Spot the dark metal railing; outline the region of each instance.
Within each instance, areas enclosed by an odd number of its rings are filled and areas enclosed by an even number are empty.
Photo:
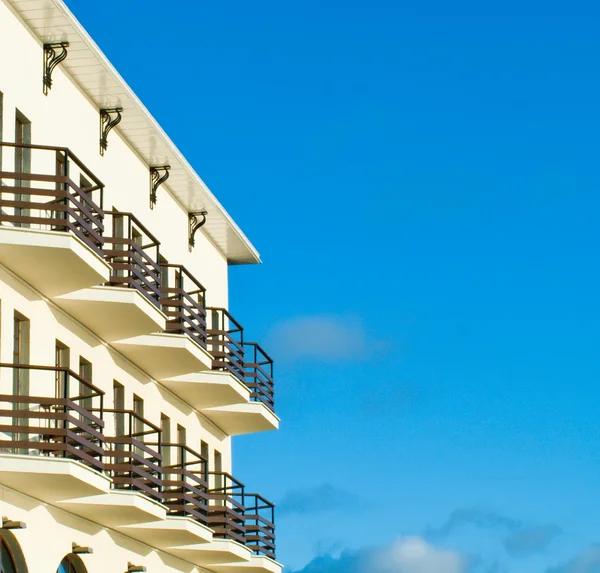
[[[269,355],[263,350],[261,346],[253,342],[244,342],[244,361],[245,383],[251,392],[251,400],[261,402],[267,406],[273,412],[275,407],[274,396],[273,361]]]
[[[275,560],[275,505],[258,494],[250,494],[246,493],[244,496],[244,513],[246,534],[245,535],[245,544],[256,555],[263,555]]]
[[[141,492],[158,501],[162,501],[162,480],[161,429],[133,411],[121,409],[106,409],[105,412],[113,415],[114,423],[114,435],[106,437],[106,469],[113,480],[114,487],[118,489],[133,490]]]
[[[229,372],[241,381],[245,383],[243,328],[226,309],[210,307],[207,310],[207,347],[213,358],[212,369]]]
[[[170,515],[191,517],[208,526],[208,462],[199,454],[185,445],[172,443],[162,443],[163,461],[162,471],[163,487],[163,504],[167,506]]]
[[[76,460],[98,471],[104,471],[103,459],[105,438],[103,434],[104,392],[67,368],[0,363],[0,376],[5,377],[7,372],[12,379],[13,394],[0,396],[0,452],[61,457]]]
[[[244,523],[244,485],[229,474],[224,472],[209,472],[209,511],[208,524],[213,529],[215,538],[230,539],[245,545],[246,530]]]
[[[105,258],[112,268],[109,285],[136,289],[156,306],[160,305],[160,289],[159,242],[133,214],[115,211],[106,211],[106,229],[104,234],[105,244],[104,250]]]
[[[0,151],[14,151],[14,171],[3,171],[0,165],[0,224],[18,227],[65,232],[71,232],[97,253],[102,256],[103,240],[103,184],[68,148],[0,142]],[[73,181],[78,173],[80,177],[80,185]],[[98,192],[98,200],[93,199],[93,192]],[[86,181],[85,187],[81,182]]]
[[[206,348],[207,335],[206,328],[206,314],[205,289],[199,281],[182,265],[166,264],[161,264],[161,303],[164,313],[168,316],[167,327],[167,332],[187,334],[202,347]]]

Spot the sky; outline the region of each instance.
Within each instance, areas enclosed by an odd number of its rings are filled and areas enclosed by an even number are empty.
[[[600,208],[600,84],[598,68],[600,5],[596,2],[515,1],[274,0],[164,3],[157,0],[66,0],[71,9],[260,251],[264,264],[230,269],[230,310],[275,359],[277,412],[282,419],[280,432],[234,438],[234,475],[277,503],[278,558],[290,573],[600,573],[600,453],[599,380],[600,283],[597,215]]]

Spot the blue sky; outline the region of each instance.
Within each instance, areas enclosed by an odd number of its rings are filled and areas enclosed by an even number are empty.
[[[235,439],[235,474],[278,502],[278,556],[293,573],[596,573],[600,572],[600,446],[598,333],[600,326],[598,223],[600,170],[599,4],[591,2],[424,0],[410,3],[379,0],[183,2],[169,5],[155,0],[66,0],[69,6],[259,249],[265,265],[231,270],[231,310],[276,358],[278,412],[283,420],[280,432]]]

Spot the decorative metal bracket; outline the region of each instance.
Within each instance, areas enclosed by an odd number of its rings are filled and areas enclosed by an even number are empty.
[[[122,118],[121,112],[124,110],[119,107],[114,108],[100,109],[100,155],[103,155],[107,148],[108,144],[107,138],[109,133],[115,126],[119,124]]]
[[[205,224],[207,216],[207,211],[203,210],[201,211],[193,212],[189,213],[189,241],[188,245],[190,253],[195,245],[195,235],[198,230]],[[198,217],[202,217],[199,221]]]
[[[52,72],[59,64],[67,58],[67,49],[69,46],[69,42],[58,42],[56,43],[47,43],[43,45],[44,57],[43,93],[47,96],[52,86]]]
[[[154,166],[150,167],[151,184],[150,199],[150,208],[153,209],[157,201],[157,193],[158,187],[162,184],[166,182],[169,177],[170,165],[166,165],[162,166]]]

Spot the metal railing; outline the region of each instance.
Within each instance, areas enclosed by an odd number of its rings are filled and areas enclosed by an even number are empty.
[[[139,491],[158,501],[162,501],[162,480],[161,429],[131,410],[119,409],[106,409],[104,413],[112,415],[114,426],[114,435],[105,437],[107,446],[105,467],[112,479],[115,489],[121,489]]]
[[[267,406],[273,412],[275,408],[274,395],[273,364],[273,360],[269,357],[259,344],[252,342],[244,342],[244,361],[245,383],[251,392],[251,400],[261,402]]]
[[[0,142],[4,165],[12,159],[6,156],[10,151],[14,156],[14,170],[5,172],[0,164],[0,224],[16,227],[63,232],[71,232],[102,257],[103,239],[103,184],[68,148]],[[74,181],[79,174],[79,184]],[[93,198],[96,191],[99,198]]]
[[[244,485],[226,472],[209,472],[209,509],[208,524],[213,529],[215,538],[230,539],[245,545],[245,538],[246,534],[244,512]]]
[[[76,460],[98,471],[104,471],[103,459],[105,439],[103,433],[104,426],[103,391],[67,368],[0,363],[0,375],[8,386],[12,381],[13,393],[0,395],[0,452],[20,454],[61,457]],[[6,381],[5,376],[11,376],[11,382]]]
[[[208,526],[208,463],[202,456],[184,444],[168,443],[162,443],[163,461],[162,471],[163,487],[163,504],[167,506],[170,515],[191,517]]]
[[[213,370],[225,371],[230,373],[241,381],[245,383],[243,328],[225,308],[207,307],[207,347],[213,358]]]
[[[161,303],[164,313],[168,316],[167,327],[167,332],[186,334],[205,349],[207,339],[206,322],[205,288],[184,266],[172,264],[161,264]]]
[[[104,235],[105,244],[104,249],[105,258],[112,268],[109,285],[136,289],[151,302],[156,306],[160,306],[160,285],[161,281],[159,261],[159,242],[133,214],[115,211],[107,211],[105,221],[106,228]]]
[[[263,555],[275,560],[275,505],[258,494],[250,494],[246,493],[244,496],[244,507],[245,527],[246,531],[245,538],[245,544],[256,555]]]

